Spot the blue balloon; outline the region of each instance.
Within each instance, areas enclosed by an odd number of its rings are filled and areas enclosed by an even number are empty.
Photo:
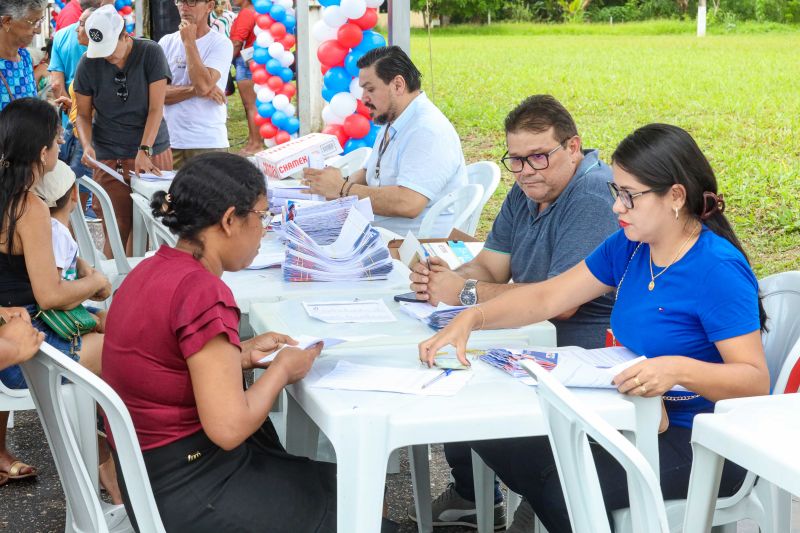
[[[274,105],[270,102],[262,102],[257,104],[257,111],[260,116],[264,118],[269,118],[273,116],[276,111]]]
[[[257,13],[262,14],[268,14],[272,6],[272,2],[269,0],[256,0],[253,2],[253,6]]]
[[[357,64],[358,60],[367,52],[354,49],[348,53],[345,59],[344,63],[344,67],[348,74],[352,77],[358,77],[359,71]]]
[[[261,64],[265,64],[269,61],[271,57],[268,52],[267,48],[261,47],[256,45],[254,48],[253,59],[256,63]]]
[[[346,154],[356,149],[363,147],[367,147],[371,146],[366,143],[363,139],[351,139],[346,142],[344,148],[344,153]]]
[[[282,111],[276,110],[271,118],[273,124],[280,129],[286,130],[286,122],[289,117]]]
[[[273,75],[280,75],[280,73],[283,68],[278,60],[273,58],[269,58],[265,63],[267,72]]]
[[[286,119],[285,124],[286,125],[285,130],[290,134],[297,133],[300,127],[300,122],[297,117],[291,116]]]
[[[282,5],[273,4],[269,11],[269,14],[272,19],[278,22],[283,22],[286,16],[286,10]]]
[[[333,67],[326,72],[323,78],[324,86],[336,92],[341,92],[348,91],[352,77],[343,67]]]
[[[124,7],[125,7],[125,4],[123,0],[117,0],[114,2],[114,6],[117,11],[118,11]]]
[[[331,6],[334,5],[340,5],[340,0],[319,0],[319,4],[325,7]]]
[[[361,43],[352,50],[354,51],[358,51],[365,53],[375,48],[386,46],[386,39],[380,34],[370,30],[364,31]]]
[[[126,25],[126,32],[129,33],[133,33],[135,29],[135,23],[131,23]]]
[[[296,24],[296,19],[294,16],[287,14],[284,19],[283,22],[287,32],[287,33],[295,34]]]
[[[280,72],[276,74],[286,83],[290,82],[294,78],[294,73],[291,68],[287,67],[281,67]]]
[[[373,123],[372,123],[370,128],[370,132],[362,139],[366,144],[368,146],[374,146],[379,130],[380,132],[380,127]]]
[[[323,99],[327,102],[330,102],[333,96],[338,93],[338,91],[334,91],[325,87],[323,87],[321,91]]]

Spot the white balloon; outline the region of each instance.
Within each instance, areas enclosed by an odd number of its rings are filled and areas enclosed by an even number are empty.
[[[363,88],[359,84],[359,78],[355,77],[350,83],[349,90],[350,94],[357,99],[361,99],[363,92]]]
[[[272,101],[272,103],[275,108],[283,111],[286,106],[289,105],[289,100],[287,96],[283,94],[277,94]]]
[[[332,28],[337,29],[346,22],[347,22],[348,18],[342,11],[339,5],[332,5],[324,8],[322,14],[322,18],[326,24]]]
[[[295,57],[293,53],[288,51],[284,51],[278,59],[282,67],[288,67],[294,63]]]
[[[326,125],[335,124],[344,124],[344,118],[333,112],[330,105],[326,105],[323,109],[321,114],[322,118]]]
[[[257,95],[259,91],[265,88],[269,89],[267,85],[254,84],[254,91]]]
[[[334,95],[329,104],[334,113],[342,117],[346,117],[354,113],[357,108],[357,100],[349,93],[342,92]]]
[[[256,36],[258,36],[263,33],[269,33],[268,31],[263,29],[256,24],[257,25],[254,25],[253,31]]]
[[[283,45],[279,42],[274,42],[268,46],[268,51],[269,55],[273,58],[278,59],[281,57],[285,50]]]
[[[296,14],[296,10],[291,6],[287,6],[289,7],[285,7],[286,13],[288,15],[295,16]]]
[[[376,8],[382,5],[384,1],[385,0],[366,0],[366,6],[372,8]]]
[[[366,0],[341,0],[340,11],[350,19],[357,19],[364,15],[367,8]]]
[[[274,43],[274,39],[269,31],[263,31],[257,34],[256,39],[256,44],[263,48],[267,48]]]
[[[283,107],[283,112],[289,116],[294,116],[296,113],[296,106],[290,103]]]
[[[312,30],[312,35],[319,44],[328,40],[337,39],[337,30],[328,26],[324,21],[320,20],[313,25]]]
[[[274,92],[267,87],[262,87],[256,92],[257,98],[260,102],[269,102],[273,100],[276,96]]]

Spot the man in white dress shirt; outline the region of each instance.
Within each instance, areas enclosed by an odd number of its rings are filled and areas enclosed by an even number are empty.
[[[364,167],[345,179],[336,168],[304,169],[304,178],[311,187],[311,192],[322,195],[329,199],[345,196],[369,197],[375,214],[375,224],[403,235],[409,230],[416,234],[427,211],[437,200],[467,184],[466,168],[459,137],[451,123],[421,90],[421,74],[401,48],[395,46],[372,49],[359,60],[359,84],[363,89],[362,99],[376,124],[383,126],[377,136],[372,153]],[[434,226],[434,235],[448,236],[454,216],[452,208],[441,215]]]

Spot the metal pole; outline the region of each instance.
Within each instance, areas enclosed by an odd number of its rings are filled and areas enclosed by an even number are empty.
[[[410,0],[389,0],[388,7],[389,44],[398,46],[404,50],[409,56],[411,55],[410,44]]]
[[[704,37],[706,33],[706,19],[707,7],[706,0],[698,0],[697,26],[697,37]]]

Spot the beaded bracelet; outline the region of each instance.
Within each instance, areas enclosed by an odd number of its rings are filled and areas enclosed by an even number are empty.
[[[346,185],[348,184],[349,176],[348,176],[344,178],[342,186],[340,190],[339,195],[340,198],[345,196],[344,190]]]

